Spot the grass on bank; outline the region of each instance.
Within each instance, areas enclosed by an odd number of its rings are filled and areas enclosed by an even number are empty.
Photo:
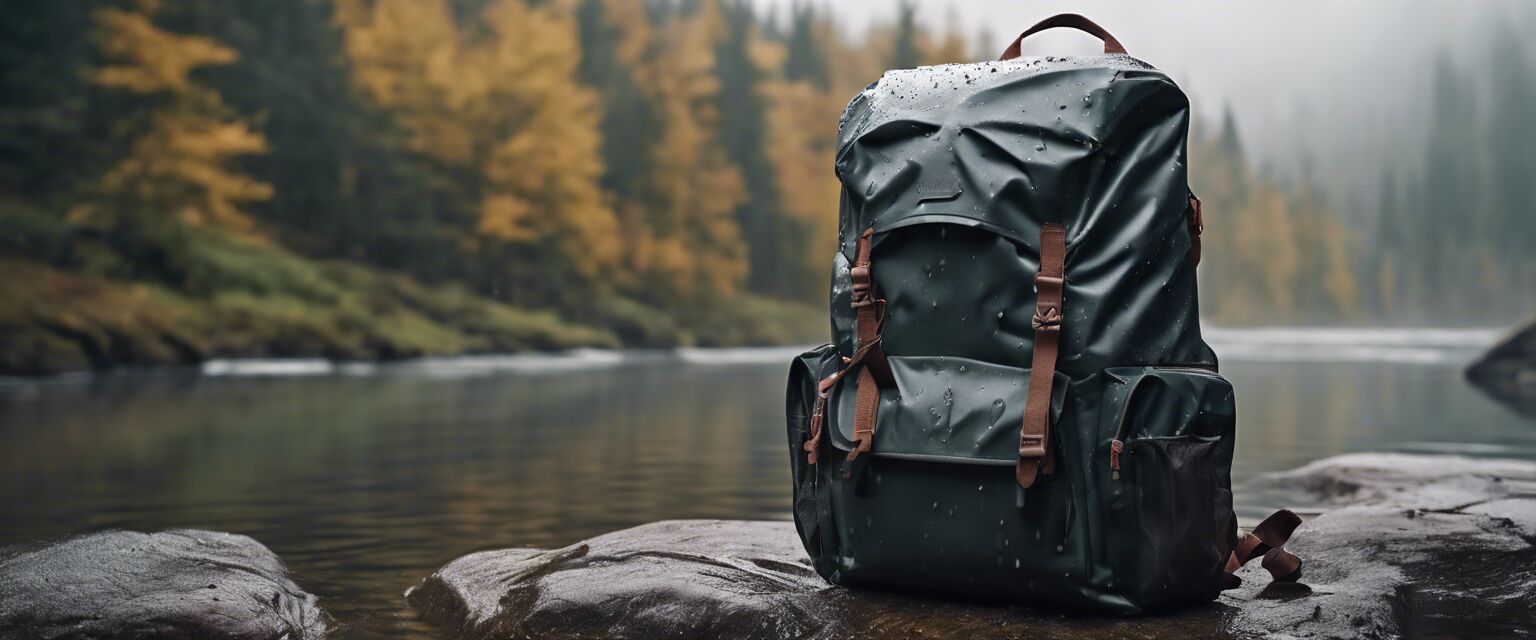
[[[180,287],[133,276],[121,255],[68,238],[71,228],[53,215],[6,211],[0,227],[0,374],[41,374],[129,365],[189,364],[213,357],[318,357],[371,360],[458,354],[594,348],[784,344],[815,341],[825,318],[810,307],[742,296],[678,318],[627,298],[605,297],[581,318],[567,318],[550,311],[518,308],[478,294],[457,283],[423,283],[405,275],[377,270],[353,262],[312,260],[263,242],[208,235],[185,244],[179,263],[187,265]]]

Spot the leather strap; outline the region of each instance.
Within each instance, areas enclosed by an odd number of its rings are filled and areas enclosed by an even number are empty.
[[[1222,589],[1230,589],[1241,585],[1241,580],[1234,573],[1255,557],[1262,557],[1261,566],[1267,570],[1275,582],[1294,582],[1300,578],[1302,564],[1301,559],[1282,547],[1302,521],[1297,515],[1288,510],[1279,510],[1265,519],[1248,534],[1239,539],[1229,556],[1225,567]]]
[[[1050,419],[1054,377],[1058,358],[1059,340],[1064,308],[1065,229],[1059,223],[1047,223],[1042,226],[1040,233],[1040,267],[1035,279],[1037,306],[1031,323],[1035,331],[1030,380],[1024,414],[1015,477],[1022,488],[1031,488],[1040,472],[1051,473],[1055,467],[1049,441]]]
[[[1194,265],[1198,266],[1201,258],[1201,237],[1204,227],[1203,222],[1202,203],[1198,197],[1191,193],[1189,197],[1189,204],[1191,212],[1191,217],[1188,223],[1191,240],[1191,255]]]
[[[856,389],[854,435],[856,445],[846,459],[851,462],[870,450],[877,418],[880,387],[895,385],[889,365],[879,345],[885,302],[875,296],[871,266],[873,229],[865,231],[858,240],[855,260],[850,272],[853,288],[851,305],[856,311],[856,342],[854,355],[845,359],[843,368],[820,381],[811,419],[811,434],[803,446],[809,464],[817,464],[820,440],[822,436],[827,402],[831,389],[844,377],[856,368],[859,372]]]
[[[880,385],[892,383],[889,366],[879,344],[885,301],[876,296],[871,265],[873,229],[866,229],[858,240],[855,260],[850,270],[852,285],[852,306],[856,311],[856,354],[861,362],[850,362],[849,367],[861,364],[857,382],[854,429],[853,436],[857,446],[847,456],[848,461],[854,461],[861,455],[870,451],[877,419]]]
[[[1103,41],[1105,54],[1126,54],[1126,50],[1117,39],[1100,26],[1082,15],[1070,13],[1056,15],[1046,19],[1029,28],[1014,39],[1001,56],[999,60],[1010,60],[1020,56],[1022,42],[1026,37],[1048,29],[1062,27],[1080,30],[1096,37]]]

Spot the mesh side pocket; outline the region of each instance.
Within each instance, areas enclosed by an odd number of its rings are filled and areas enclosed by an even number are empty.
[[[1230,439],[1184,437],[1142,438],[1131,441],[1123,458],[1123,482],[1128,482],[1116,507],[1120,529],[1114,554],[1122,590],[1144,609],[1209,601],[1219,594],[1221,572],[1225,561],[1222,537],[1231,514],[1229,489],[1221,482],[1221,461],[1227,458]]]

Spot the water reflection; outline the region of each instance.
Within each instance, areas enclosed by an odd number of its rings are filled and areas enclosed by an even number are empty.
[[[301,373],[246,363],[217,364],[211,372],[136,373],[0,385],[0,544],[102,528],[201,527],[249,534],[280,553],[327,608],[361,635],[425,635],[399,594],[433,568],[472,550],[513,545],[558,546],[597,533],[663,518],[786,518],[789,508],[782,393],[789,350],[604,354],[428,361],[388,367],[342,367],[317,362]],[[1338,452],[1390,449],[1536,458],[1536,429],[1461,383],[1460,364],[1476,353],[1472,346],[1419,341],[1399,347],[1437,352],[1434,360],[1285,358],[1286,343],[1239,334],[1215,340],[1240,398],[1236,481]],[[1243,516],[1263,515],[1278,497],[1239,491]]]

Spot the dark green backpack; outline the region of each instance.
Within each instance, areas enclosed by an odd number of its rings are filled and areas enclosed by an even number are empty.
[[[1242,562],[1262,554],[1276,576],[1295,578],[1300,566],[1280,545],[1298,521],[1287,511],[1239,541],[1230,497],[1235,411],[1232,386],[1217,372],[1216,357],[1200,336],[1195,270],[1199,258],[1200,206],[1186,183],[1189,100],[1165,74],[1125,54],[1116,39],[1080,15],[1061,15],[1042,22],[1018,37],[1056,26],[1076,27],[1105,41],[1104,56],[1020,58],[1017,40],[999,61],[891,71],[852,100],[839,123],[836,170],[843,184],[839,251],[834,257],[831,303],[834,342],[804,354],[793,363],[787,396],[796,524],[816,570],[833,584],[898,588],[1125,613],[1213,600]]]

